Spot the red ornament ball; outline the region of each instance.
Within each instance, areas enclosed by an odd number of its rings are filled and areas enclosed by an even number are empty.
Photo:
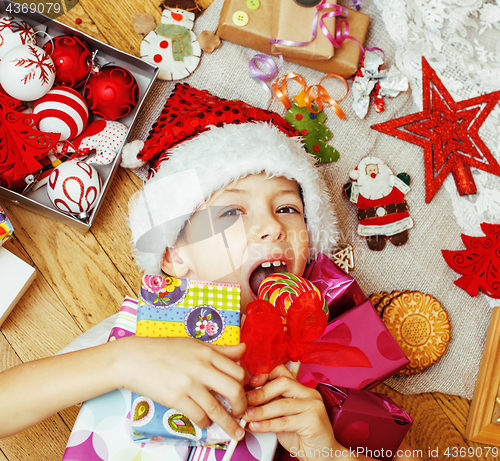
[[[116,120],[124,117],[128,115],[138,103],[139,95],[139,87],[133,75],[127,70],[119,66],[108,65],[110,66],[104,66],[97,71],[92,73],[84,87],[83,95],[87,102],[89,108],[96,115],[108,120]]]
[[[77,37],[63,35],[55,37],[44,45],[43,48],[53,59],[56,69],[56,75],[55,84],[76,88],[85,81],[90,72],[92,64],[92,54],[87,44]]]
[[[82,23],[82,19],[80,18],[76,18],[75,21],[75,23],[79,25],[80,24]]]

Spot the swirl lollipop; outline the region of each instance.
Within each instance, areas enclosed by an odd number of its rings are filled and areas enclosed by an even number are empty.
[[[314,291],[323,303],[323,309],[328,315],[328,308],[326,302],[317,287],[305,278],[291,273],[284,272],[282,273],[276,273],[264,279],[259,288],[258,297],[269,302],[279,309],[282,317],[285,320],[289,308],[293,301],[301,294],[308,291]]]

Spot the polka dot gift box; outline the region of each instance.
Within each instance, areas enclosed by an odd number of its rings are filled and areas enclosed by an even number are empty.
[[[300,382],[314,389],[318,383],[328,383],[349,388],[367,390],[382,382],[405,367],[409,362],[399,346],[387,329],[369,300],[362,303],[350,309],[330,322],[320,340],[327,341],[357,347],[363,351],[373,367],[331,367],[308,363],[301,363],[297,377]]]
[[[137,318],[136,336],[159,337],[189,337],[216,345],[234,345],[240,343],[240,286],[236,284],[200,281],[166,276],[155,276],[145,275],[142,280]],[[188,418],[178,411],[158,404],[147,397],[132,393],[131,426],[132,439],[137,442],[145,442],[150,441],[191,445],[225,444],[231,439],[218,425],[213,424],[206,429],[199,428]],[[221,404],[230,412],[230,403],[222,396],[214,394]]]

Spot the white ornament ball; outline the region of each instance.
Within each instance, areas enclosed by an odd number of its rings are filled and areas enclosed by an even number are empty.
[[[0,83],[7,94],[16,99],[24,101],[33,101],[42,97],[52,88],[55,78],[55,67],[52,59],[46,51],[35,45],[26,44],[11,49],[3,58],[0,62]]]
[[[34,33],[34,31],[28,23],[23,20],[10,16],[0,17],[0,59],[2,59],[7,52],[16,47],[21,45],[28,44],[36,45],[36,39]]]
[[[49,178],[47,186],[48,197],[56,209],[64,213],[82,217],[85,217],[94,208],[98,201],[101,191],[101,182],[96,169],[90,165],[77,160],[74,160],[63,163],[54,169]]]
[[[83,97],[75,90],[69,87],[58,86],[53,88],[44,96],[36,101],[33,107],[33,113],[41,116],[38,126],[41,131],[61,134],[60,141],[71,140],[80,135],[87,125],[89,114],[87,105]]]

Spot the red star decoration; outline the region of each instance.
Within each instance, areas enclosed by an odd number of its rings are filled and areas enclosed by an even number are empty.
[[[424,57],[422,57],[423,87],[423,111],[378,124],[370,128],[423,147],[424,151],[426,194],[426,203],[430,202],[446,177],[451,172],[460,195],[473,194],[477,191],[470,168],[471,166],[496,175],[500,177],[500,166],[479,136],[478,131],[484,121],[500,99],[500,91],[491,93],[459,102],[455,102],[435,72],[430,66]]]

